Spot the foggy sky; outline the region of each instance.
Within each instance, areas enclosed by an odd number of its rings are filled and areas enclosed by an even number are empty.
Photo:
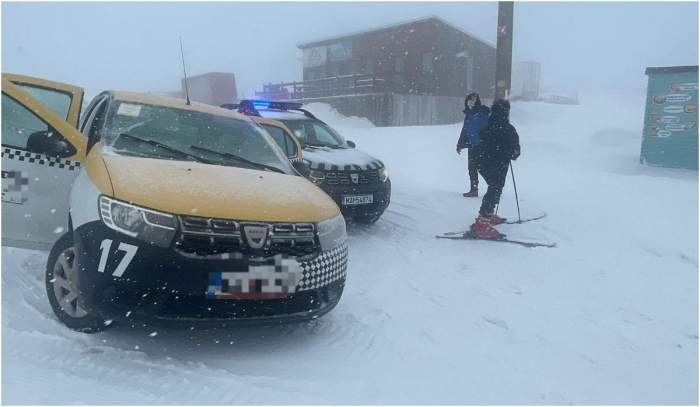
[[[497,2],[439,3],[130,3],[14,3],[2,2],[2,71],[44,77],[83,86],[92,94],[107,89],[146,91],[178,90],[182,70],[177,36],[183,36],[188,73],[194,75],[212,71],[235,72],[240,94],[250,96],[265,82],[301,80],[300,43],[432,15],[439,17],[495,45],[496,39]],[[642,88],[645,84],[644,67],[698,64],[698,3],[558,3],[515,3],[514,60],[541,61],[543,86],[572,90],[596,87]]]

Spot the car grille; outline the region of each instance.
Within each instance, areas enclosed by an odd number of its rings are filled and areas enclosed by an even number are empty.
[[[305,259],[312,258],[320,253],[320,244],[317,238],[314,223],[272,223],[248,222],[189,216],[180,216],[180,232],[174,246],[182,252],[189,255],[204,256],[236,253],[251,256],[269,257],[280,254]],[[267,230],[264,244],[259,250],[250,246],[246,234],[246,226],[254,226],[263,227]]]
[[[370,171],[350,171],[328,172],[325,173],[325,183],[329,185],[364,185],[379,184],[379,175],[377,170],[372,170]],[[357,182],[353,182],[353,175],[357,175]]]

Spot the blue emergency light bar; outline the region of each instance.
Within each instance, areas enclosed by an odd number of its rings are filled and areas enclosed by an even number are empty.
[[[259,108],[271,109],[276,110],[294,110],[302,108],[302,103],[294,102],[271,101],[259,100],[247,100],[252,103],[254,107]],[[242,99],[241,103],[244,101]]]
[[[255,101],[251,101],[253,105],[253,106],[258,107],[269,108],[271,102],[269,101],[253,100]]]
[[[244,99],[237,103],[231,103],[219,105],[219,106],[231,110],[236,110],[240,113],[251,116],[261,116],[257,109],[265,109],[285,111],[292,110],[300,111],[301,112],[308,117],[318,120],[312,113],[302,108],[303,104],[298,102],[268,101],[262,100]]]

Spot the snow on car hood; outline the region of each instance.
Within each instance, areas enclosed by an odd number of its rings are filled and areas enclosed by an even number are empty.
[[[381,161],[359,150],[350,148],[335,148],[325,147],[305,146],[302,155],[303,160],[309,163],[310,168],[316,170],[369,170],[382,168],[384,165]]]
[[[309,222],[322,221],[338,214],[338,207],[327,195],[303,177],[249,169],[191,162],[110,155],[102,155],[114,193],[114,198],[161,211],[178,214],[242,220],[294,222],[300,221]]]

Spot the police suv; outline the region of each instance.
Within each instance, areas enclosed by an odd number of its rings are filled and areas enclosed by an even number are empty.
[[[221,106],[252,117],[272,119],[283,125],[294,134],[303,149],[302,159],[307,168],[301,171],[305,176],[320,187],[337,203],[345,217],[361,223],[373,223],[378,220],[390,203],[391,185],[387,168],[381,161],[355,148],[355,142],[347,141],[331,127],[303,108],[301,103],[252,100],[243,100],[236,104],[225,104]],[[281,138],[274,138],[279,143]]]
[[[109,321],[141,314],[164,319],[221,319],[245,322],[293,321],[314,318],[332,309],[340,299],[345,281],[348,251],[345,222],[336,204],[308,180],[298,174],[270,135],[246,116],[217,107],[170,98],[124,92],[104,92],[93,98],[76,129],[83,96],[82,88],[30,77],[2,74],[2,245],[51,249],[46,268],[46,289],[54,314],[70,328],[94,333],[110,325]],[[300,157],[301,149],[292,145],[292,156]]]

